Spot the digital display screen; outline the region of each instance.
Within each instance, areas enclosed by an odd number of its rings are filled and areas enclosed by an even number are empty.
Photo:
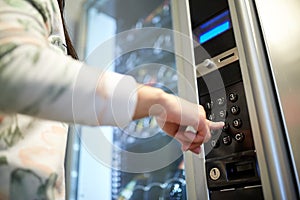
[[[212,39],[230,29],[232,26],[230,18],[229,10],[227,10],[203,23],[193,31],[199,43],[202,44]]]

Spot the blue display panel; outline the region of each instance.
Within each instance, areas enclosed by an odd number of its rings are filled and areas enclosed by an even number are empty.
[[[197,38],[199,43],[202,44],[212,39],[230,29],[232,26],[230,19],[230,15],[228,10],[225,11],[202,24],[194,30],[194,33]]]

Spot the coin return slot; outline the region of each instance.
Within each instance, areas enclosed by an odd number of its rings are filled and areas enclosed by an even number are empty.
[[[236,53],[232,53],[230,54],[225,56],[219,59],[219,61],[220,63],[236,55],[234,54]]]
[[[256,173],[255,162],[253,161],[248,161],[246,162],[242,162],[228,163],[226,166],[226,168],[228,180],[235,180],[242,179],[246,178],[255,177]]]

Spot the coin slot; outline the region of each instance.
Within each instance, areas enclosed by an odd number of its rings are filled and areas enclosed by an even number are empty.
[[[237,180],[246,178],[255,177],[256,173],[255,162],[253,161],[247,161],[243,162],[227,163],[226,168],[228,180]]]
[[[219,62],[222,62],[230,58],[235,56],[235,53],[234,52],[230,54],[223,57],[219,59]]]

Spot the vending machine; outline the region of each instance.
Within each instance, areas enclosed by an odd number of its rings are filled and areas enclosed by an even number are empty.
[[[99,136],[98,130],[85,127],[79,128],[81,137],[77,146],[79,154],[76,160],[77,172],[76,199],[149,199],[204,200],[237,199],[295,200],[300,198],[300,150],[297,144],[300,139],[300,119],[297,114],[300,113],[300,84],[299,77],[300,71],[299,36],[300,2],[296,0],[283,1],[277,0],[153,0],[87,0],[83,7],[85,14],[79,30],[81,34],[79,45],[89,45],[92,50],[103,43],[95,42],[102,31],[112,27],[111,33],[118,36],[113,38],[113,45],[103,50],[111,52],[113,71],[134,76],[138,82],[158,87],[168,92],[203,106],[209,120],[226,122],[222,130],[211,131],[212,138],[201,147],[201,153],[197,155],[190,152],[181,152],[180,145],[162,131],[151,117],[131,122],[125,129],[109,128],[109,140],[111,144],[107,149],[105,171],[99,173],[101,158],[92,152],[101,152],[102,144],[95,144]],[[99,20],[103,14],[110,17],[110,25]],[[109,192],[108,197],[99,194],[100,190]],[[95,64],[99,63],[100,54],[96,54]],[[88,140],[95,148],[91,151]],[[90,156],[96,158],[96,164]]]
[[[181,4],[182,9],[187,4],[186,9],[189,13],[186,17],[185,10],[181,9],[181,18],[188,20],[190,24],[178,23],[176,27],[196,40],[192,52],[187,56],[194,56],[195,67],[185,68],[178,67],[179,72],[185,75],[185,80],[189,79],[191,84],[195,84],[195,89],[198,97],[197,102],[204,106],[209,120],[216,121],[224,121],[225,125],[222,130],[212,132],[211,140],[204,145],[202,154],[198,156],[187,153],[185,155],[187,188],[187,199],[299,199],[299,149],[295,141],[299,141],[299,120],[295,114],[299,109],[299,83],[298,79],[300,55],[296,50],[300,45],[300,40],[297,36],[300,31],[297,22],[300,18],[299,12],[300,6],[300,1],[291,1],[287,3],[280,1],[243,1],[225,0],[219,1],[197,0],[189,0]],[[179,88],[179,95],[192,99],[196,92],[188,90],[184,83]],[[179,48],[181,41],[177,41]]]

